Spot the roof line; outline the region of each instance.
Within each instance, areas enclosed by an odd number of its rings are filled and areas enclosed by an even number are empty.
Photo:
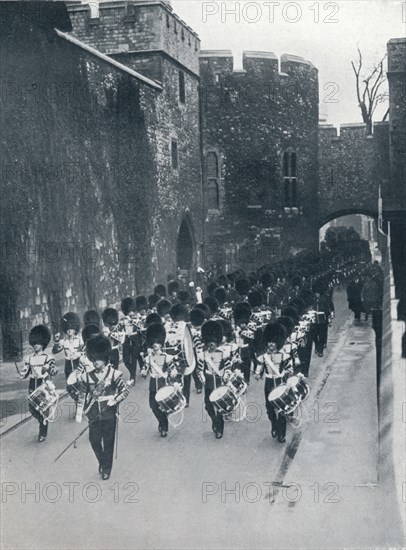
[[[162,91],[163,88],[157,83],[154,81],[135,71],[103,53],[72,36],[67,33],[61,31],[55,28],[56,33],[62,38],[83,49],[87,51],[93,55],[114,66],[118,69],[124,72],[152,87],[157,90]]]

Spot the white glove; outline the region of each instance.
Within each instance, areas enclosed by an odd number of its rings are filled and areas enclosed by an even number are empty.
[[[79,409],[76,413],[76,422],[81,423],[82,421],[82,411],[79,411]]]
[[[107,402],[107,406],[111,407],[116,405],[116,401],[114,397],[110,398]]]

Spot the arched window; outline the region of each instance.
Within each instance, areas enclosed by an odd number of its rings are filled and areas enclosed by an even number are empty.
[[[289,149],[283,153],[283,169],[284,191],[284,204],[286,208],[298,207],[297,177],[297,156],[295,151]]]
[[[209,210],[218,210],[220,207],[220,195],[219,168],[218,157],[215,152],[208,152],[206,158],[206,172],[207,194],[207,205]]]

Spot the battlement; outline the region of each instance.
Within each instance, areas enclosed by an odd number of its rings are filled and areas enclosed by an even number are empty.
[[[283,54],[280,59],[273,52],[259,51],[243,51],[242,56],[242,60],[243,70],[234,68],[236,64],[231,50],[204,50],[199,53],[200,65],[208,70],[212,69],[216,73],[221,73],[222,69],[226,73],[258,73],[263,72],[265,78],[269,77],[268,73],[285,77],[304,72],[309,72],[312,76],[317,77],[318,72],[312,63],[301,57],[288,54]]]
[[[375,122],[373,125],[373,135],[367,135],[366,130],[366,125],[363,123],[344,123],[338,126],[335,126],[331,124],[319,124],[319,134],[321,140],[331,140],[332,143],[336,142],[352,140],[352,139],[363,140],[363,139],[368,140],[373,139],[378,134],[389,131],[389,122]]]
[[[198,75],[199,69],[198,57],[200,49],[200,40],[198,34],[177,15],[173,11],[172,7],[166,2],[162,0],[124,1],[119,0],[102,2],[98,4],[90,2],[85,4],[69,3],[67,5],[73,28],[73,35],[89,45],[108,55],[121,54],[147,54],[165,53],[194,73]]]

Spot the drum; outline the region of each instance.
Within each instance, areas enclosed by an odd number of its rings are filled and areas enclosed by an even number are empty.
[[[231,389],[232,389],[236,396],[238,397],[244,393],[247,389],[247,384],[244,379],[243,375],[240,370],[236,369],[238,370],[233,371],[230,376],[228,380],[226,381],[226,385]]]
[[[288,378],[287,385],[295,389],[299,395],[301,399],[301,401],[303,401],[308,397],[310,389],[309,388],[308,384],[307,384],[303,375],[298,375],[300,376],[294,376],[289,379]],[[293,379],[292,381],[290,380]]]
[[[268,400],[277,411],[282,414],[288,414],[292,412],[297,406],[300,402],[299,397],[294,395],[294,394],[291,390],[291,388],[286,385],[281,385],[276,388],[270,392],[268,396]]]
[[[46,381],[30,394],[29,393],[28,400],[29,404],[42,415],[45,421],[52,421],[55,413],[59,398],[54,384],[49,380]]]
[[[161,388],[156,394],[155,398],[157,402],[160,409],[165,413],[170,415],[181,411],[185,408],[186,404],[186,399],[183,394],[181,390],[176,388],[172,385],[168,385]]]
[[[77,379],[77,376],[75,371],[74,371],[68,376],[67,381],[67,386],[66,388],[68,393],[72,399],[76,402],[77,402],[80,391],[80,385]]]
[[[213,404],[217,411],[223,413],[230,413],[234,411],[237,407],[239,403],[239,399],[234,392],[234,390],[228,386],[220,386],[211,392],[209,399]]]

